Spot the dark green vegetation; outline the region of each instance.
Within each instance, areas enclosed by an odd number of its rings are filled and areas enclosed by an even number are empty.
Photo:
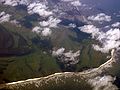
[[[97,67],[103,63],[107,60],[106,57],[107,55],[97,51],[93,50],[92,45],[94,43],[96,43],[96,41],[90,39],[90,35],[81,32],[77,30],[72,30],[63,26],[59,26],[61,27],[54,29],[53,27],[53,34],[49,37],[41,37],[35,33],[31,32],[31,26],[35,25],[37,21],[39,16],[35,14],[36,15],[31,15],[29,16],[25,9],[21,9],[21,7],[13,7],[0,5],[0,11],[6,11],[6,13],[8,13],[12,15],[12,19],[17,19],[22,24],[22,28],[16,25],[8,23],[1,24],[0,27],[0,78],[1,82],[3,81],[8,82],[20,80],[37,77],[44,76],[57,72],[66,71],[68,71],[68,67],[64,67],[64,64],[60,65],[58,63],[56,58],[52,57],[51,52],[50,52],[53,48],[57,48],[57,49],[62,47],[66,48],[66,51],[72,50],[74,51],[81,50],[81,54],[79,58],[80,60],[78,64],[73,66],[74,68],[75,69],[70,69],[69,71],[81,71],[85,69]]]
[[[88,34],[86,34],[77,30],[72,30],[69,28],[64,28],[62,27],[58,29],[53,31],[53,33],[50,38],[51,38],[53,46],[56,48],[60,48],[62,47],[66,48],[66,51],[73,50],[74,52],[78,50],[82,51],[80,53],[79,60],[80,58],[80,60],[78,64],[76,65],[74,65],[70,67],[65,67],[62,63],[58,63],[61,64],[61,69],[62,67],[63,71],[83,71],[83,70],[97,67],[102,64],[108,60],[106,57],[108,54],[104,54],[98,51],[95,51],[92,46],[92,44],[98,43],[97,41],[93,40],[90,39],[90,35]]]
[[[93,41],[91,40],[75,41],[70,38],[70,34],[72,38],[73,37],[76,36],[76,33],[67,29],[68,28],[54,30],[53,34],[51,37],[47,38],[40,38],[40,36],[36,34],[31,32],[29,29],[22,27],[16,27],[16,25],[13,25],[9,23],[4,23],[6,24],[1,25],[1,37],[3,37],[3,40],[1,38],[1,43],[2,43],[1,46],[3,50],[9,50],[8,53],[8,54],[3,53],[3,51],[2,50],[0,61],[0,67],[2,76],[1,76],[3,80],[7,81],[5,82],[13,81],[22,80],[24,79],[37,77],[44,76],[57,72],[61,72],[61,67],[60,69],[59,65],[54,57],[52,57],[49,51],[52,50],[53,47],[60,48],[60,47],[64,47],[68,50],[72,50],[71,49],[75,51],[79,49],[81,50],[80,61],[77,65],[73,66],[75,67],[74,71],[82,71],[80,70],[96,67],[105,62],[106,58],[105,55],[99,52],[94,51],[92,48],[91,43],[93,43]],[[62,71],[67,71],[67,68],[62,68]],[[60,37],[58,39],[54,39],[58,37]],[[11,39],[7,41],[5,41],[7,39]],[[6,43],[3,43],[3,41],[5,42]],[[63,35],[62,36],[62,37],[59,36]],[[4,45],[2,45],[2,44],[6,44]],[[12,51],[15,50],[14,52]],[[10,51],[9,49],[10,47]]]
[[[5,42],[6,45],[10,46],[11,44],[10,51],[8,51],[9,55],[5,53],[1,52],[2,58],[1,56],[0,61],[1,77],[2,79],[8,82],[11,81],[21,80],[24,79],[37,77],[44,76],[51,74],[55,72],[60,72],[59,67],[56,62],[54,58],[48,53],[47,53],[46,49],[47,47],[43,45],[39,46],[40,45],[33,42],[32,42],[37,36],[37,35],[28,30],[24,28],[15,27],[15,26],[8,23],[7,23],[0,27],[6,26],[3,33],[2,31],[1,34],[2,36],[3,34],[3,39],[5,39],[5,40],[0,39],[2,40],[0,41],[4,44],[3,41],[5,41],[6,39],[7,38],[6,35],[7,33],[9,36],[8,40],[9,39],[10,39],[8,43],[7,41]],[[3,47],[2,46],[3,51],[7,49],[8,50],[9,50],[5,45],[2,45]],[[15,50],[13,55],[13,52],[14,48],[16,51]],[[46,53],[42,52],[45,51],[46,51]],[[1,31],[3,30],[1,27]],[[5,30],[6,30],[6,33],[5,33]],[[5,49],[3,48],[4,47],[5,47]]]
[[[7,31],[6,28],[4,28],[1,24],[0,27],[0,56],[9,56],[16,55],[29,54],[31,52],[31,48],[29,44],[26,39],[25,39],[20,35],[18,33],[12,32]]]
[[[102,64],[106,62],[108,59],[106,58],[107,54],[104,54],[100,52],[93,50],[92,46],[90,44],[86,45],[84,43],[82,50],[81,49],[80,61],[77,66],[77,70],[81,71],[89,68],[93,68],[98,67]]]

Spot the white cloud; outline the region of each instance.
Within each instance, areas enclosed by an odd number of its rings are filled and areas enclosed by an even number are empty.
[[[93,25],[84,25],[83,27],[79,27],[79,29],[83,32],[87,33],[92,34],[92,38],[94,38],[98,35],[96,34],[101,34],[99,32],[99,28],[98,28]]]
[[[23,4],[28,5],[28,1],[30,0],[0,0],[0,3],[3,3],[4,5],[17,6],[19,4]]]
[[[80,61],[78,60],[80,59],[76,58],[80,56],[80,50],[79,50],[76,52],[74,52],[70,50],[69,52],[63,53],[63,56],[65,57],[61,58],[61,61],[68,64],[67,65],[67,66],[72,65],[74,65],[78,63]]]
[[[59,60],[68,66],[71,65],[77,64],[79,61],[80,60],[76,57],[79,57],[80,53],[80,50],[79,50],[76,52],[74,52],[70,50],[69,52],[65,52],[65,48],[61,48],[57,50],[52,52],[52,55],[55,56],[59,56]]]
[[[38,2],[40,3],[36,2],[38,3],[35,2],[33,3],[31,3],[28,7],[28,13],[31,14],[36,13],[40,15],[41,16],[45,17],[49,16],[53,14],[52,11],[49,11],[47,6],[45,4]]]
[[[41,21],[43,22],[39,22],[40,26],[45,27],[49,26],[49,21]]]
[[[76,1],[71,2],[72,5],[75,6],[81,6],[82,5],[80,1],[78,0]]]
[[[74,0],[60,0],[66,2],[72,1]]]
[[[103,52],[107,52],[111,49],[116,48],[120,46],[120,29],[114,28],[116,29],[112,29],[106,32],[107,33],[102,33],[101,31],[101,33],[98,37],[97,39],[104,45],[101,47],[97,45],[93,45],[95,49],[100,51]]]
[[[61,1],[68,2],[72,5],[75,6],[81,6],[83,4],[78,0],[63,0]]]
[[[93,36],[91,37],[97,40],[99,40],[99,42],[103,45],[101,46],[97,45],[93,45],[94,49],[98,50],[105,53],[110,52],[108,51],[114,48],[116,48],[120,46],[120,29],[118,28],[111,29],[105,32],[99,30],[99,28],[98,28],[93,25],[86,25],[84,26],[79,28],[80,30],[84,32],[89,33]]]
[[[112,27],[116,27],[114,28],[120,27],[120,22],[115,22],[117,23],[112,24]]]
[[[4,2],[5,5],[9,5],[14,6],[18,5],[18,2],[14,0],[2,0],[1,2],[0,0],[0,4],[2,2]]]
[[[47,36],[51,35],[52,31],[48,28],[44,28],[42,32],[42,36]]]
[[[88,17],[88,20],[96,21],[100,22],[107,21],[105,22],[110,22],[111,20],[111,16],[109,16],[104,13],[99,13],[99,14],[91,16]]]
[[[113,84],[113,83],[115,79],[116,78],[114,78],[110,76],[98,76],[92,79],[89,79],[88,82],[89,83],[95,88],[93,90],[117,90],[118,88],[114,85]],[[101,88],[102,88],[103,89],[101,89]]]
[[[41,34],[43,36],[47,36],[51,35],[52,31],[51,29],[47,28],[42,28],[38,26],[37,26],[33,28],[32,31],[33,32],[38,33],[36,34]]]
[[[54,56],[58,56],[63,54],[65,50],[65,48],[61,47],[63,48],[58,49],[57,51],[53,51],[52,54]]]
[[[56,28],[59,22],[60,24],[61,20],[53,17],[54,16],[50,16],[48,19],[48,20],[40,22],[39,23],[40,26],[36,26],[35,29],[34,27],[32,31],[40,34],[40,32],[42,36],[48,36],[52,34],[52,32],[51,28]]]
[[[43,36],[48,36],[52,34],[52,32],[51,28],[54,28],[52,27],[56,28],[59,22],[60,24],[61,20],[50,15],[54,14],[52,13],[54,12],[48,10],[50,9],[44,4],[46,3],[37,2],[33,2],[35,3],[31,3],[28,7],[28,13],[31,14],[36,13],[43,17],[47,17],[48,19],[44,21],[39,22],[39,26],[36,26],[35,29],[34,27],[32,31],[40,34]]]
[[[0,15],[0,23],[11,21],[10,20],[11,15],[4,13],[6,12],[1,12]]]
[[[33,32],[35,32],[39,34],[41,32],[41,28],[37,26],[33,28],[32,31]]]
[[[48,20],[46,21],[39,22],[41,23],[39,24],[43,27],[57,27],[57,24],[61,22],[61,20],[53,17],[54,16],[50,16]]]
[[[16,20],[11,20],[10,23],[21,26],[19,22]]]
[[[69,27],[76,28],[76,24],[71,23],[70,22]]]
[[[15,25],[20,26],[21,26],[19,22],[16,20],[12,20],[10,19],[12,15],[8,14],[7,15],[4,11],[0,13],[0,23],[9,22]]]

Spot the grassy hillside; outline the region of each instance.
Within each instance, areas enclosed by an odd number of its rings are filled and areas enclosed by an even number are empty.
[[[86,34],[75,29],[66,28],[61,27],[61,28],[56,29],[58,30],[53,30],[53,33],[50,38],[53,46],[56,48],[60,48],[62,47],[66,48],[66,51],[73,50],[74,52],[78,50],[82,51],[81,52],[79,57],[79,61],[80,60],[78,64],[73,66],[73,68],[74,69],[73,70],[71,69],[72,71],[82,71],[82,70],[92,68],[97,67],[102,64],[108,60],[106,57],[106,56],[110,54],[104,54],[100,52],[93,49],[92,44],[98,43],[97,41],[90,39],[90,35],[88,34]],[[69,68],[68,66],[68,68],[64,66],[63,62],[62,65],[59,65],[63,67],[61,68],[65,70],[62,71],[67,71]]]
[[[76,40],[69,38],[71,37],[75,38],[76,36],[76,32],[73,31],[66,28],[56,29],[54,31],[52,36],[48,38],[42,38],[38,35],[34,33],[31,32],[31,30],[24,27],[18,27],[15,25],[9,23],[5,23],[1,25],[1,34],[3,39],[0,40],[2,49],[1,50],[10,50],[8,51],[6,52],[9,53],[4,55],[3,51],[0,55],[2,55],[4,56],[0,57],[0,61],[1,78],[6,81],[9,82],[9,81],[13,81],[30,78],[44,76],[57,72],[60,72],[61,70],[59,63],[57,63],[57,60],[48,52],[54,47],[58,48],[63,47],[64,47],[68,50],[73,50],[75,51],[79,49],[81,50],[80,61],[76,66],[75,64],[75,71],[80,71],[87,68],[91,68],[99,66],[101,64],[106,61],[106,55],[101,53],[94,50],[93,49],[91,45],[91,44],[95,42],[89,39],[85,39],[81,41],[74,41]],[[8,36],[9,36],[9,42],[5,41]],[[62,68],[65,69],[61,71],[67,71],[67,68]],[[2,42],[4,41],[5,43]]]
[[[57,49],[62,47],[66,48],[66,51],[72,50],[74,51],[81,50],[81,53],[79,58],[80,60],[78,64],[73,66],[74,67],[74,71],[81,71],[85,69],[96,67],[97,67],[106,61],[106,58],[107,54],[102,54],[101,52],[95,51],[92,47],[92,43],[98,43],[94,40],[90,40],[90,35],[82,32],[80,30],[68,28],[61,25],[59,26],[61,27],[51,30],[53,31],[51,36],[46,38],[47,37],[39,37],[41,36],[32,32],[31,31],[32,27],[35,25],[38,20],[38,17],[41,21],[43,19],[36,14],[30,15],[29,16],[25,8],[17,7],[12,7],[8,6],[0,5],[0,12],[4,11],[12,15],[11,19],[15,19],[19,21],[20,22],[22,26],[20,27],[16,25],[9,23],[4,23],[0,25],[0,80],[3,81],[1,80],[8,82],[25,79],[36,77],[45,76],[56,72],[67,71],[68,71],[68,68],[64,67],[64,65],[62,62],[62,69],[61,66],[57,61],[56,58],[52,57],[51,53],[50,52],[53,48],[57,48]]]
[[[31,31],[25,28],[21,28],[10,25],[12,24],[7,23],[1,26],[3,28],[0,28],[1,30],[1,35],[3,35],[3,36],[0,41],[1,43],[1,50],[9,50],[5,53],[1,52],[2,57],[0,57],[0,64],[1,78],[5,80],[6,81],[13,81],[30,78],[42,76],[48,75],[52,73],[60,71],[59,67],[56,62],[54,58],[48,53],[47,54],[46,46],[40,46],[33,42],[32,42],[35,37],[39,38],[38,41],[41,38],[36,35],[37,34],[31,33]],[[9,37],[9,42],[5,41],[6,39],[8,35]],[[7,45],[12,47],[8,47],[4,46]],[[5,40],[2,40],[2,38],[5,39]],[[4,32],[2,32],[3,29]],[[6,44],[4,45],[2,45],[2,44]],[[6,32],[5,34],[3,33]],[[42,41],[41,44],[43,43]],[[11,34],[11,38],[10,36]],[[9,49],[10,48],[10,51]]]

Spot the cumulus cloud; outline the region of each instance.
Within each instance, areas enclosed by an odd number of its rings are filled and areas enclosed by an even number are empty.
[[[61,20],[53,17],[54,16],[50,16],[48,20],[46,21],[39,22],[41,23],[39,24],[43,27],[57,27],[57,24],[61,22]]]
[[[65,48],[61,47],[63,48],[61,48],[57,50],[52,52],[53,57],[54,56],[58,56],[58,60],[59,58],[60,62],[64,63],[66,66],[74,65],[78,63],[79,61],[80,60],[76,57],[79,57],[80,53],[80,50],[79,50],[76,52],[74,52],[70,50],[69,52],[65,52]]]
[[[4,11],[0,13],[0,23],[9,22],[15,25],[20,26],[21,26],[19,22],[17,20],[13,20],[9,19],[11,18],[11,15],[10,14],[6,14]]]
[[[61,1],[68,2],[72,5],[75,6],[81,6],[83,4],[78,0],[63,0]]]
[[[48,8],[45,4],[38,2],[33,2],[35,3],[31,3],[28,7],[28,13],[31,14],[36,13],[40,15],[41,16],[45,17],[49,16],[53,14],[53,12],[48,10]]]
[[[102,33],[101,31],[101,33],[98,37],[97,39],[104,45],[101,47],[97,45],[93,45],[94,47],[94,49],[104,52],[107,52],[111,49],[116,48],[120,46],[120,29],[116,28],[115,29],[111,29],[106,32],[107,33]]]
[[[34,27],[32,31],[40,34],[40,32],[42,36],[50,36],[48,35],[52,34],[52,29],[50,28],[57,28],[57,25],[62,21],[59,19],[55,18],[52,16],[51,15],[48,19],[48,20],[40,22],[39,21],[39,26]]]
[[[51,35],[52,31],[48,28],[44,28],[42,32],[42,36],[47,36]]]
[[[17,6],[19,4],[23,4],[28,5],[28,0],[0,0],[0,3],[3,3],[4,5]]]
[[[120,29],[118,28],[114,28],[107,31],[106,32],[100,31],[101,30],[93,25],[86,25],[84,26],[79,28],[80,30],[84,32],[89,33],[93,36],[91,37],[97,40],[99,40],[99,42],[103,45],[101,46],[97,45],[93,45],[94,49],[98,50],[105,53],[110,52],[108,51],[114,48],[116,48],[120,46]]]
[[[33,32],[38,33],[36,34],[41,34],[43,36],[47,36],[51,35],[52,31],[51,29],[47,28],[42,28],[38,26],[37,26],[33,28],[32,31]]]
[[[74,6],[81,6],[82,5],[80,1],[78,0],[77,1],[73,1],[70,3]]]
[[[69,27],[76,28],[77,27],[76,24],[71,23],[70,22]]]
[[[43,17],[47,17],[48,19],[44,21],[40,21],[39,24],[39,26],[34,27],[32,31],[40,34],[43,36],[49,36],[52,32],[51,28],[56,28],[59,22],[60,24],[61,20],[57,18],[53,17],[53,12],[49,10],[49,6],[48,8],[45,3],[39,2],[35,2],[31,3],[28,7],[28,13],[31,14],[37,13],[38,14]]]
[[[66,65],[67,66],[74,65],[78,63],[79,62],[79,58],[78,58],[80,55],[80,50],[79,50],[75,52],[74,52],[70,50],[69,52],[63,53],[61,59],[60,57],[61,62],[65,63]]]
[[[65,50],[65,48],[61,47],[63,48],[59,48],[57,51],[53,51],[52,54],[54,56],[58,56],[63,54]]]
[[[16,20],[11,20],[10,23],[20,26],[21,26],[19,22]]]
[[[111,17],[112,16],[109,16],[104,13],[99,13],[99,14],[91,16],[88,17],[88,20],[101,22],[106,21],[106,22],[110,22],[112,20]]]
[[[84,25],[83,27],[79,27],[79,29],[83,32],[87,33],[92,34],[92,38],[96,38],[94,37],[98,36],[98,34],[100,34],[99,28],[95,27],[97,26],[91,25]]]
[[[33,32],[35,32],[39,34],[40,33],[42,29],[39,27],[37,26],[33,28],[32,31]]]
[[[120,27],[120,22],[117,22],[111,25],[111,26],[116,28],[119,27]]]
[[[89,83],[95,88],[92,90],[101,90],[102,87],[102,90],[118,90],[118,88],[114,85],[113,84],[113,83],[115,80],[116,79],[110,76],[98,76],[92,79],[89,79],[88,82]]]
[[[11,21],[10,20],[11,15],[4,13],[6,12],[1,12],[0,15],[0,23]]]

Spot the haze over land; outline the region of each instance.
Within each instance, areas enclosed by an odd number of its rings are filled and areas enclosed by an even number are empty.
[[[79,83],[89,87],[85,88],[90,88],[96,90],[100,90],[101,87],[104,87],[103,90],[109,90],[110,86],[114,90],[118,89],[119,85],[117,81],[120,76],[119,67],[119,63],[116,64],[116,66],[113,64],[119,61],[120,37],[120,11],[119,0],[113,1],[115,0],[54,0],[1,0],[0,3],[0,83],[8,83],[27,79],[38,78],[38,82],[42,82],[42,78],[39,78],[44,76],[43,80],[48,77],[52,79],[52,76],[49,77],[48,75],[53,74],[54,78],[54,73],[61,73],[60,78],[67,75],[74,78],[74,74],[79,76],[82,72],[90,73],[88,72],[94,72],[91,76],[93,75],[93,77],[88,80],[85,74],[85,81],[80,77],[77,78],[78,80],[75,79],[75,87],[80,89],[82,87],[77,84]],[[96,73],[96,68],[100,68],[104,67],[104,70],[102,69],[100,74],[94,75],[93,74]],[[59,74],[55,74],[55,77],[59,78]],[[46,90],[51,90],[52,85]],[[114,55],[111,55],[111,51],[114,51]],[[24,87],[24,82],[26,86],[26,81],[22,81]],[[39,89],[40,83],[38,83],[37,89]],[[61,88],[65,86],[64,85],[59,84]],[[68,77],[69,82],[71,82],[73,82]],[[66,79],[62,81],[67,82]],[[33,87],[34,85],[34,79],[33,80]],[[112,69],[106,69],[110,67]],[[80,74],[76,74],[78,71]],[[101,82],[105,82],[102,85]],[[22,90],[19,87],[18,90]],[[106,83],[110,82],[109,85]],[[111,66],[111,61],[113,62]],[[98,87],[94,86],[98,85]],[[70,72],[66,73],[63,72]]]

